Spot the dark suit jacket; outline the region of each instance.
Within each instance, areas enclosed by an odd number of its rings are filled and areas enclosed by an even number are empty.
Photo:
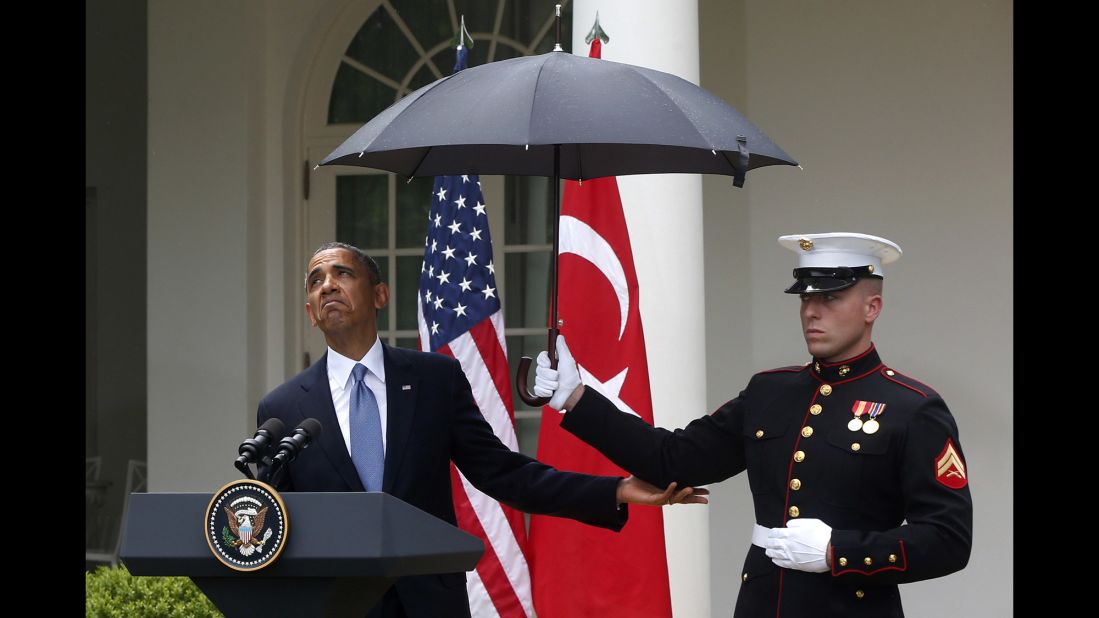
[[[629,516],[625,506],[618,508],[615,498],[618,477],[599,477],[559,471],[506,447],[499,441],[477,407],[469,383],[456,360],[446,356],[383,346],[387,400],[387,426],[383,491],[456,526],[451,490],[449,463],[451,459],[474,486],[494,498],[527,512],[566,517],[618,531]],[[344,442],[336,416],[327,375],[327,354],[313,365],[266,395],[258,405],[257,426],[274,416],[291,429],[307,418],[316,418],[324,428],[318,442],[300,453],[277,489],[285,491],[334,492],[365,491]],[[401,578],[394,587],[408,616],[461,616],[469,613],[464,573]]]

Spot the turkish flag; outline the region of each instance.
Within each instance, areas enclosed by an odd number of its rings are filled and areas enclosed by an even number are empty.
[[[565,182],[561,212],[558,313],[569,348],[578,363],[585,386],[602,392],[624,412],[637,415],[652,426],[653,416],[643,328],[639,308],[638,286],[630,241],[615,177]],[[539,618],[570,618],[580,616],[671,617],[671,605],[661,508],[631,505],[628,524],[618,533],[563,518],[532,515],[528,551],[535,609]],[[544,406],[538,444],[538,459],[560,469],[596,474],[629,476],[597,451],[560,427],[562,413]],[[600,58],[600,40],[594,39],[589,57]]]

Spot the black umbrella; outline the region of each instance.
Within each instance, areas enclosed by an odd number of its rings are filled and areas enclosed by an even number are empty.
[[[391,171],[408,177],[467,174],[493,174],[554,176],[554,218],[551,311],[548,351],[556,367],[558,223],[560,212],[558,178],[581,180],[607,176],[656,173],[705,173],[731,175],[735,186],[742,186],[747,170],[770,165],[798,164],[748,120],[717,96],[675,75],[637,66],[554,51],[545,54],[504,60],[462,70],[416,90],[375,116],[329,155],[319,165],[354,165]],[[532,407],[549,401],[529,394],[526,386],[530,357],[522,357],[516,379],[520,397]]]

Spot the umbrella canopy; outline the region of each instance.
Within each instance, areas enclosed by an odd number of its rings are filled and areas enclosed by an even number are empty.
[[[495,62],[469,69],[465,68],[466,50],[459,45],[455,73],[420,88],[375,116],[320,163],[369,167],[394,172],[408,177],[469,174],[554,176],[554,220],[548,353],[556,368],[557,303],[560,209],[557,178],[580,180],[608,176],[657,173],[705,173],[731,175],[735,186],[742,186],[748,170],[769,165],[798,165],[751,122],[715,95],[679,77],[651,69],[556,51]],[[520,359],[516,379],[520,398],[532,407],[546,404],[550,398],[533,396],[526,387],[531,357]]]
[[[320,163],[362,166],[391,171],[407,177],[462,174],[541,175],[577,180],[608,176],[656,173],[703,173],[731,175],[739,187],[747,170],[769,165],[798,165],[795,161],[750,122],[717,96],[675,75],[637,66],[558,52],[499,61],[460,71],[414,91],[370,120]]]

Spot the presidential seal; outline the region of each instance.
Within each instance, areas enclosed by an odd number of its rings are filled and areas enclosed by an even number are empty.
[[[205,514],[204,531],[207,542],[214,556],[221,562],[232,569],[240,571],[256,571],[273,563],[279,556],[286,542],[288,529],[288,518],[284,503],[274,488],[260,481],[242,479],[226,485],[213,495]]]

